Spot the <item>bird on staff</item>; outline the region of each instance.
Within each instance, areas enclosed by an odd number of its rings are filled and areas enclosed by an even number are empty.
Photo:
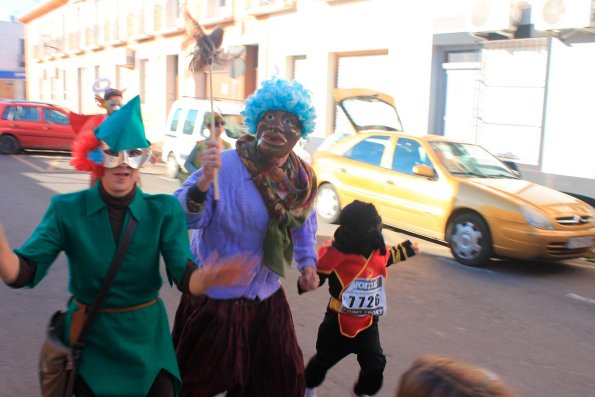
[[[189,66],[189,71],[196,72],[202,71],[205,67],[213,64],[222,65],[226,63],[227,57],[221,48],[224,32],[223,28],[219,26],[214,29],[210,34],[206,34],[202,27],[191,15],[187,8],[184,8],[184,16],[186,24],[186,35],[181,48],[186,49],[194,43],[194,48],[192,53],[192,57]]]

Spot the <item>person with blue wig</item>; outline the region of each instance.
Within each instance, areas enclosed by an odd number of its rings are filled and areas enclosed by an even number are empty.
[[[298,344],[289,305],[281,283],[285,269],[294,259],[301,274],[298,280],[301,290],[312,290],[318,287],[316,240],[317,223],[314,206],[317,188],[316,178],[312,168],[292,151],[301,137],[306,137],[314,128],[316,115],[309,93],[299,82],[273,78],[263,82],[261,87],[245,101],[244,115],[249,134],[238,139],[235,150],[221,151],[216,142],[211,142],[203,155],[202,167],[190,176],[175,193],[186,213],[188,227],[192,232],[192,251],[199,261],[215,252],[223,256],[248,252],[259,258],[258,265],[250,270],[253,276],[251,284],[241,287],[213,287],[199,297],[184,293],[176,313],[173,334],[183,385],[181,397],[209,397],[225,392],[227,396],[302,397],[305,391],[304,365],[302,353]],[[213,183],[217,173],[220,197],[215,201]]]

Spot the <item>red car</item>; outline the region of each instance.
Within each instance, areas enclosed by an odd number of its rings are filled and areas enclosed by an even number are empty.
[[[70,151],[75,134],[69,123],[69,111],[58,106],[46,103],[39,102],[12,100],[0,100],[0,154],[9,154],[16,153],[22,149],[37,149]]]

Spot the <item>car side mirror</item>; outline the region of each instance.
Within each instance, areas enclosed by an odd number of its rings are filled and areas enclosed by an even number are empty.
[[[506,160],[502,160],[501,158],[501,160],[516,176],[520,178],[521,176],[521,174],[518,168],[518,166],[514,161]]]
[[[433,179],[434,179],[436,175],[434,170],[432,167],[425,165],[415,165],[412,170],[414,174],[428,178]]]

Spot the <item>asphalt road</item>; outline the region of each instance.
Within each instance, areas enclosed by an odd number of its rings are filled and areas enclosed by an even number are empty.
[[[391,268],[388,284],[388,313],[380,321],[381,338],[388,362],[385,373],[385,384],[378,397],[394,397],[399,376],[416,357],[422,354],[448,355],[488,368],[496,373],[522,396],[537,397],[595,397],[595,265],[582,261],[570,261],[555,264],[495,261],[480,269],[462,266],[454,261],[445,247],[420,240],[424,254]],[[65,258],[60,256],[44,281],[35,290],[15,290],[0,286],[0,397],[17,396],[38,396],[37,357],[47,320],[52,312],[64,306],[67,299]],[[71,171],[67,157],[43,154],[0,156],[0,219],[13,246],[21,245],[39,222],[52,194],[84,189],[88,183],[88,175]],[[313,355],[317,328],[322,318],[328,298],[326,287],[298,297],[296,289],[297,270],[291,268],[284,284],[291,304],[298,336],[306,361]],[[347,358],[330,371],[318,394],[322,397],[346,396],[357,377],[358,367],[354,356]],[[178,186],[178,182],[162,176],[164,168],[159,165],[147,167],[142,178],[142,189],[152,193],[170,193]],[[171,320],[179,298],[178,291],[165,285],[161,292]],[[321,223],[319,229],[320,242],[332,235],[334,226]],[[388,231],[387,238],[398,241],[411,237]]]

